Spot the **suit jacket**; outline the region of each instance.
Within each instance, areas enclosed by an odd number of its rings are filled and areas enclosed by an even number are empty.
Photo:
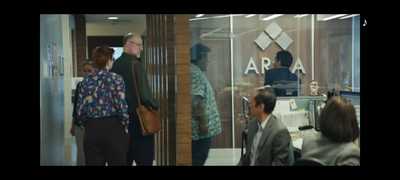
[[[290,149],[291,143],[291,137],[287,128],[281,121],[271,114],[271,116],[266,125],[262,133],[257,149],[258,150],[257,155],[255,162],[255,165],[277,166],[282,165],[290,165],[290,157],[293,155],[289,154],[294,152]],[[246,146],[246,154],[240,159],[239,165],[243,165],[246,166],[250,165],[250,160],[251,148],[253,144],[253,140],[255,135],[258,130],[257,120],[254,119],[249,121],[248,126],[248,140]]]
[[[304,134],[302,149],[302,159],[316,159],[329,166],[339,166],[343,165],[354,166],[360,166],[360,150],[358,146],[353,142],[343,143],[339,143],[333,142],[324,136],[320,133],[315,131],[310,131]]]
[[[128,54],[124,53],[114,62],[111,72],[117,73],[123,77],[125,84],[126,91],[125,92],[128,105],[128,112],[132,113],[136,112],[137,105],[136,89],[134,85],[133,76],[133,64],[134,66],[137,77],[136,77],[139,93],[141,99],[141,103],[147,107],[151,107],[158,110],[159,104],[153,97],[152,92],[150,88],[148,83],[147,74],[143,65],[136,57]]]

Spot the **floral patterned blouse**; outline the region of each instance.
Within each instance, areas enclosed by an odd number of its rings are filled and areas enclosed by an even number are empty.
[[[125,97],[125,86],[123,78],[117,74],[103,69],[99,70],[96,69],[92,74],[85,76],[78,91],[77,106],[77,124],[81,126],[85,123],[86,119],[107,117],[116,116],[121,119],[121,124],[127,127],[129,120],[128,110],[128,106]]]

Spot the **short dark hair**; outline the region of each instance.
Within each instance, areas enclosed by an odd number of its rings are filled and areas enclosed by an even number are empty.
[[[112,59],[114,51],[113,49],[107,46],[99,46],[94,49],[92,53],[92,60],[93,60],[96,67],[100,69],[104,68],[107,64],[107,62],[111,59]]]
[[[268,88],[269,89],[264,89],[258,90],[258,94],[254,97],[256,106],[259,106],[260,104],[264,104],[264,112],[270,114],[271,114],[275,107],[276,103],[276,97],[272,89]]]
[[[196,63],[200,60],[201,60],[203,55],[206,54],[211,51],[208,47],[201,43],[198,43],[193,46],[192,46],[190,50],[191,50],[191,62]]]
[[[280,64],[281,66],[290,67],[293,61],[293,58],[290,52],[285,50],[282,50],[280,51],[276,54],[276,60],[281,63]]]
[[[331,140],[335,142],[351,142],[356,140],[359,136],[359,129],[355,109],[351,102],[342,97],[338,96],[334,96],[328,101],[326,105],[321,112],[319,119],[321,133],[326,137]]]

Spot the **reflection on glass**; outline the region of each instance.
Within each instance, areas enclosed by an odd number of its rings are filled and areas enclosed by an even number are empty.
[[[299,84],[297,76],[289,70],[289,68],[292,64],[293,60],[291,53],[288,51],[282,50],[277,53],[275,58],[276,60],[273,65],[273,68],[267,71],[265,75],[265,78],[264,85],[270,85],[274,90],[276,96],[297,96],[298,92],[298,84]]]
[[[311,33],[310,29],[311,23],[311,16],[301,15],[294,17],[296,15],[285,15],[277,16],[273,19],[263,20],[267,17],[271,17],[274,15],[257,15],[247,19],[246,16],[239,16],[233,17],[233,29],[234,35],[233,44],[234,54],[233,58],[234,64],[234,83],[239,89],[240,95],[243,92],[247,93],[255,88],[265,85],[272,85],[268,79],[277,79],[274,77],[282,76],[278,79],[287,81],[295,79],[296,83],[282,82],[280,86],[288,86],[285,88],[293,91],[288,94],[284,91],[278,92],[278,96],[289,96],[305,95],[307,86],[306,88],[301,82],[308,83],[311,79],[311,56],[311,38],[307,38]],[[292,57],[287,70],[279,75],[272,75],[273,77],[269,78],[267,72],[272,69],[279,69],[274,65],[278,64],[275,59],[278,52],[285,51],[290,53]],[[291,73],[295,73],[296,79]],[[301,69],[298,73],[296,69]],[[295,65],[301,64],[301,67]]]
[[[209,161],[205,164],[214,165],[223,165],[224,163],[214,161],[213,157],[215,150],[219,153],[218,148],[232,148],[233,146],[232,111],[231,63],[230,33],[230,15],[222,14],[205,14],[202,18],[196,18],[194,14],[190,24],[191,35],[192,37],[191,41],[192,46],[196,46],[196,44],[201,44],[207,47],[210,51],[205,55],[207,59],[207,69],[203,73],[213,90],[218,111],[219,111],[222,129],[222,132],[213,139],[210,146],[211,148]],[[191,56],[193,59],[196,55],[196,53],[192,53]]]
[[[314,80],[310,82],[310,95],[312,96],[316,96],[320,95],[318,82]]]
[[[359,91],[359,34],[357,30],[359,27],[359,16],[350,18],[341,19],[323,20],[328,17],[332,17],[335,15],[324,15],[318,14],[316,22],[315,52],[316,58],[316,80],[318,80],[323,91],[334,89],[338,91],[342,90],[349,91],[355,90]],[[358,25],[354,24],[358,21]]]
[[[216,137],[211,146],[213,148],[226,148],[239,147],[241,143],[241,133],[244,129],[243,116],[243,110],[242,97],[248,97],[255,89],[269,85],[278,89],[283,87],[282,93],[278,90],[276,94],[282,98],[288,98],[301,99],[306,98],[322,99],[328,90],[338,90],[359,91],[360,37],[360,17],[355,15],[311,14],[276,15],[270,14],[216,15],[206,14],[200,18],[193,17],[190,22],[192,37],[192,45],[200,43],[209,48],[207,70],[204,74],[215,91],[215,98],[220,113],[223,130],[221,134]],[[291,56],[291,62],[287,64],[280,62],[277,57],[278,52],[288,52]],[[306,107],[307,103],[295,100],[298,107]],[[283,73],[269,74],[275,71],[286,71]],[[285,70],[277,70],[284,66]],[[298,112],[303,116],[306,112]],[[291,109],[283,109],[287,112]],[[282,97],[288,95],[293,97]]]
[[[192,87],[191,91],[192,97],[192,164],[195,166],[199,166],[204,165],[207,159],[211,143],[214,137],[218,135],[222,132],[221,122],[219,113],[215,98],[214,91],[209,81],[203,72],[207,72],[208,62],[208,54],[210,50],[208,47],[202,44],[198,43],[191,48],[191,71]]]

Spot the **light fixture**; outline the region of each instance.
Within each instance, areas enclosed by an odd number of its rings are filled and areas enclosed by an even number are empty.
[[[352,17],[359,16],[359,14],[354,14],[346,16],[339,18],[340,19],[346,19]]]
[[[270,16],[269,16],[262,19],[263,21],[267,21],[281,16],[284,14],[275,14]]]
[[[210,16],[206,17],[196,18],[189,19],[189,21],[203,20],[210,19],[226,18],[233,16],[233,17],[238,16],[243,16],[243,14],[229,14],[231,15],[226,15]]]
[[[250,14],[244,17],[249,18],[255,16],[257,14]]]
[[[107,17],[108,20],[116,20],[120,18],[113,16],[111,17]]]
[[[293,16],[296,18],[301,18],[309,15],[307,14],[300,14],[298,15]]]
[[[196,17],[197,18],[204,16],[204,14],[197,14]]]
[[[330,16],[323,19],[323,21],[326,21],[340,17],[347,15],[345,14],[339,14],[331,16]]]

